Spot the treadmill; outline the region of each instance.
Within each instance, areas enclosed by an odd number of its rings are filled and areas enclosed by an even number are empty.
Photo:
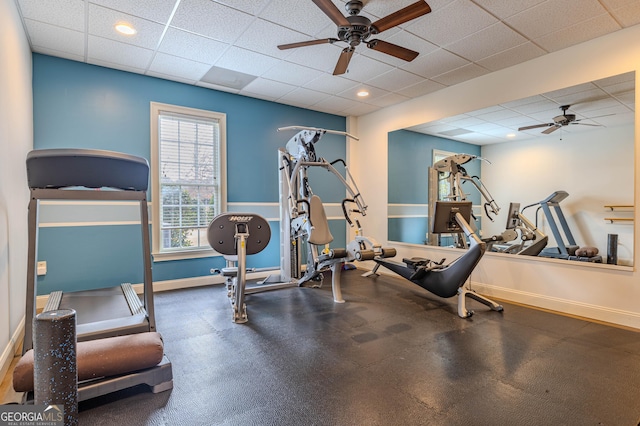
[[[147,195],[149,168],[147,159],[118,152],[86,149],[45,149],[31,151],[27,156],[26,164],[30,198],[28,212],[28,262],[25,331],[23,354],[33,347],[33,319],[36,314],[38,233],[39,229],[39,209],[41,200],[99,200],[138,201],[140,206],[144,276],[142,301],[138,296],[130,283],[119,284],[114,287],[73,292],[54,291],[49,296],[44,311],[70,308],[76,310],[77,326],[77,341],[84,341],[129,334],[156,331],[154,311]]]

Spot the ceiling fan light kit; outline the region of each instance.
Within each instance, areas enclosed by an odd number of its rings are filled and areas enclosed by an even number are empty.
[[[417,18],[431,12],[430,6],[423,0],[418,1],[372,23],[367,17],[359,15],[364,5],[361,0],[351,0],[346,3],[345,7],[349,16],[345,17],[331,0],[312,0],[337,26],[337,38],[322,39],[278,45],[281,50],[328,43],[344,42],[349,45],[342,50],[332,75],[339,75],[347,72],[348,66],[356,47],[363,43],[369,48],[398,58],[409,62],[416,58],[419,53],[395,44],[376,39],[369,40],[369,37]]]

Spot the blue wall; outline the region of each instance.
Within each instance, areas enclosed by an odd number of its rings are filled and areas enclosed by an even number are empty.
[[[221,112],[227,114],[227,202],[259,203],[278,203],[278,172],[277,149],[284,146],[296,131],[278,132],[276,128],[293,125],[307,126],[346,131],[346,118],[141,75],[124,72],[33,53],[34,149],[59,148],[84,148],[105,149],[133,154],[150,159],[150,102],[158,102]],[[105,287],[125,282],[142,283],[142,259],[139,226],[122,224],[102,225],[92,226],[53,226],[40,228],[38,259],[47,261],[47,275],[38,278],[40,295],[56,289],[67,291]],[[160,262],[153,263],[153,281],[160,281],[209,275],[209,269],[224,265],[221,257],[213,258]],[[279,223],[272,221],[272,240],[265,251],[248,258],[248,267],[278,266],[279,261]],[[344,189],[336,179],[312,178],[311,187],[327,203],[340,203],[344,196]],[[328,159],[345,158],[346,149],[344,136],[326,134],[316,147],[317,154]],[[335,239],[333,246],[345,246],[346,233],[343,219],[330,223]]]
[[[428,202],[428,189],[429,169],[432,165],[433,151],[438,150],[475,155],[480,156],[480,146],[410,131],[406,130],[400,130],[388,133],[388,204],[422,205],[426,206]],[[425,208],[424,216],[418,217],[392,217],[388,218],[388,240],[397,241],[424,245],[429,227],[428,222],[428,215]],[[472,184],[466,183],[463,188],[469,199],[475,205],[481,204],[481,196]],[[471,161],[463,166],[470,176],[480,176],[480,161]],[[402,210],[402,206],[394,210]]]

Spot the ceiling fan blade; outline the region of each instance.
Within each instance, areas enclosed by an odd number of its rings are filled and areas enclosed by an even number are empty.
[[[282,50],[301,47],[322,44],[329,43],[333,43],[340,40],[333,38],[329,38],[327,39],[322,39],[306,41],[286,44],[278,45],[278,49]]]
[[[330,0],[312,0],[337,26],[349,26],[350,24],[346,18],[340,11],[334,3]]]
[[[372,49],[404,60],[409,62],[416,58],[419,53],[409,49],[381,40],[375,39],[367,42],[367,46]]]
[[[343,49],[334,70],[333,75],[337,75],[344,74],[347,70],[349,63],[354,52],[356,49],[350,46]]]
[[[542,124],[527,126],[518,128],[518,131],[522,131],[527,130],[544,127],[554,126],[556,124],[554,123],[544,123],[546,124]]]
[[[553,132],[562,127],[562,126],[557,125],[553,125],[547,129],[541,132],[541,133],[545,134],[549,134]]]
[[[581,123],[575,122],[573,122],[569,124],[583,125],[597,127],[604,127],[603,125],[597,124]]]
[[[374,34],[380,33],[393,27],[397,26],[431,12],[431,7],[423,0],[421,0],[380,19],[371,25]]]

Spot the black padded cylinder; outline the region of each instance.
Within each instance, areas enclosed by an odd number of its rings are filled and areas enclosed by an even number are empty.
[[[44,312],[36,316],[33,323],[34,335],[34,404],[59,405],[64,405],[64,422],[65,426],[78,424],[77,360],[76,355],[76,312],[71,308]]]
[[[618,246],[618,234],[608,234],[607,247],[607,264],[617,264],[618,260],[617,252]]]

